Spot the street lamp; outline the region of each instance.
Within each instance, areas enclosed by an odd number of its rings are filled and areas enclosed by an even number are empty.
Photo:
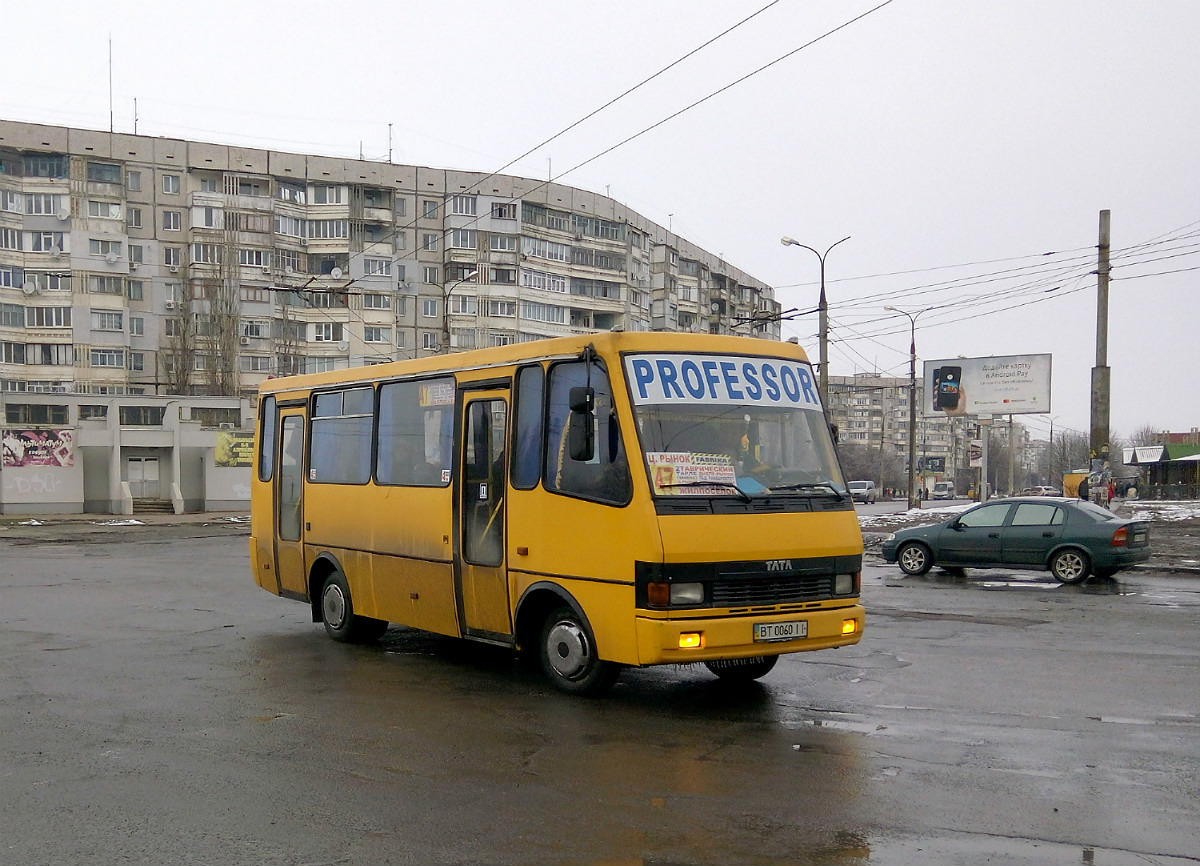
[[[820,292],[818,309],[819,317],[819,388],[823,406],[828,414],[828,307],[825,286],[825,258],[833,247],[851,238],[848,236],[830,245],[823,253],[792,238],[786,236],[781,238],[781,243],[786,246],[799,246],[812,252],[818,257],[820,264]]]
[[[443,335],[441,351],[448,354],[450,350],[450,311],[449,306],[450,296],[454,289],[463,283],[473,280],[479,273],[478,268],[465,274],[445,288],[443,294]]]
[[[909,428],[908,433],[908,508],[920,508],[920,500],[916,493],[916,396],[915,381],[916,365],[915,332],[917,317],[932,308],[926,308],[913,313],[890,306],[884,306],[886,311],[899,313],[909,318],[911,327],[910,360]]]

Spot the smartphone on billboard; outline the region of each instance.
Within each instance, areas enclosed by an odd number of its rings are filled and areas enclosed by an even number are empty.
[[[930,390],[932,403],[932,407],[935,411],[939,409],[938,400],[942,368],[935,368],[933,371],[932,386]]]
[[[957,409],[961,393],[961,367],[955,366],[938,368],[934,373],[937,380],[936,391],[936,408],[941,411]]]

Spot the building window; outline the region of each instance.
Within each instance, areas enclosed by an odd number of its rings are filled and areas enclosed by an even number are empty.
[[[239,250],[239,264],[243,266],[266,268],[270,268],[270,251],[261,249],[248,249],[244,248]]]
[[[452,213],[458,215],[477,216],[477,200],[475,196],[465,195],[457,195],[452,197]]]
[[[144,262],[144,247],[141,245],[130,244],[128,251],[129,261],[132,263],[140,264]]]
[[[0,227],[0,249],[6,249],[18,251],[22,249],[22,233],[17,229],[4,227]]]
[[[6,407],[5,420],[8,424],[38,425],[63,424],[68,424],[68,407],[63,405],[17,404],[9,403]]]
[[[107,417],[107,405],[93,405],[81,404],[78,408],[78,416],[80,421],[89,420],[101,420]]]
[[[125,354],[123,350],[113,349],[91,349],[91,367],[109,367],[124,368],[125,364]]]
[[[177,247],[163,247],[163,264],[171,268],[178,268],[181,262],[181,248]]]
[[[277,188],[277,195],[280,200],[300,204],[304,204],[306,199],[306,188],[300,185],[280,182]]]
[[[31,233],[31,251],[50,252],[60,252],[64,249],[63,244],[64,233],[60,232],[44,231],[36,231]],[[98,242],[94,240],[90,243],[105,246],[106,253],[114,251],[119,255],[121,246],[120,242]]]
[[[505,219],[515,220],[517,216],[516,203],[494,203],[492,206],[492,218]]]
[[[28,307],[25,311],[25,324],[29,327],[35,327],[42,328],[51,327],[55,328],[70,327],[72,323],[71,313],[72,307]],[[17,311],[22,308],[16,307]],[[20,323],[15,323],[17,327]]]
[[[440,272],[438,266],[425,266],[423,270],[423,282],[435,285],[439,283]]]
[[[517,236],[504,234],[492,233],[489,238],[491,251],[496,251],[515,252],[517,249]]]
[[[124,278],[117,276],[108,276],[94,275],[89,278],[89,289],[91,294],[102,294],[122,296],[125,294]]]
[[[262,287],[250,286],[242,285],[240,292],[241,301],[258,303],[265,302],[268,298],[268,290]]]
[[[112,164],[89,162],[87,165],[87,179],[90,181],[106,183],[122,183],[121,166]]]
[[[390,342],[390,328],[375,326],[365,326],[364,331],[364,341],[370,343],[386,343]]]
[[[434,200],[424,200],[422,204],[423,206],[423,217],[429,219],[437,218],[439,209],[439,203]]]
[[[333,219],[329,220],[308,220],[308,238],[313,239],[347,239],[349,235],[349,225],[348,220]]]
[[[23,213],[23,199],[20,193],[12,190],[0,190],[0,210],[18,213]]]
[[[141,172],[136,170],[128,170],[126,173],[126,188],[130,191],[141,192]]]
[[[144,336],[144,317],[139,317],[131,316],[129,320],[129,332],[131,336]]]
[[[438,248],[438,235],[435,233],[424,233],[422,236],[422,246],[425,251],[436,251]]]
[[[286,272],[290,271],[293,272],[302,270],[302,266],[301,253],[295,250],[277,249],[275,252],[278,264]]]
[[[165,194],[179,194],[180,190],[180,175],[164,174],[162,177],[162,192]]]
[[[166,406],[119,406],[119,418],[121,426],[161,426],[165,415]]]
[[[477,296],[469,294],[452,294],[448,300],[450,305],[450,313],[457,314],[475,315],[477,312]]]
[[[364,309],[373,309],[386,310],[391,308],[391,299],[389,295],[374,293],[366,293],[362,296]]]
[[[274,226],[276,234],[280,234],[304,239],[307,235],[307,220],[280,214],[276,214],[274,218]]]
[[[387,259],[364,258],[364,275],[390,275],[392,262]]]
[[[516,284],[516,268],[492,268],[490,282],[494,284]]]
[[[422,299],[422,318],[438,318],[438,303],[437,299]]]
[[[244,196],[253,196],[255,197],[262,196],[262,189],[261,185],[258,181],[246,179],[239,179],[237,186],[237,194]]]
[[[98,311],[92,311],[91,316],[93,330],[110,331],[123,331],[123,316],[121,312]]]
[[[434,350],[438,348],[438,335],[433,332],[424,332],[422,335],[422,348],[425,350]]]
[[[142,216],[142,211],[140,208],[130,207],[127,210],[127,227],[131,229],[140,229],[143,227]]]
[[[58,215],[61,210],[61,198],[58,194],[40,193],[34,193],[25,195],[25,213],[31,215]]]
[[[215,244],[194,243],[192,246],[192,262],[200,264],[212,264],[220,262],[221,258],[221,249]]]
[[[181,231],[181,213],[177,211],[163,211],[162,228],[167,231]]]
[[[312,202],[315,204],[342,204],[345,200],[344,192],[345,188],[341,186],[319,185],[313,185],[313,191]]]
[[[314,329],[313,342],[340,342],[343,338],[343,324],[339,322],[319,322],[313,323]]]
[[[470,229],[454,229],[451,238],[451,247],[457,249],[465,249],[472,250],[476,249],[477,239],[477,234],[476,230]]]
[[[245,372],[266,373],[270,373],[270,360],[269,356],[244,355],[239,358],[241,372]]]
[[[26,315],[25,308],[16,304],[0,303],[0,326],[9,327],[24,327],[26,322]]]
[[[488,308],[489,315],[503,317],[515,317],[516,313],[516,303],[512,301],[491,299]]]
[[[29,177],[59,179],[68,177],[68,158],[64,155],[40,154],[42,155],[25,155],[23,160],[24,164],[24,176]]]

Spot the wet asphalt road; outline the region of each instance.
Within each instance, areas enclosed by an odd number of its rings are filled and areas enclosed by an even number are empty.
[[[252,585],[243,526],[155,530],[26,544],[0,539],[0,864],[933,864],[1200,864],[1200,578],[1144,573],[1062,588],[1042,574],[992,572],[903,578],[897,569],[871,564],[863,581],[869,622],[858,647],[786,658],[760,685],[731,689],[693,667],[628,671],[605,700],[559,696],[501,651],[393,628],[378,647],[349,647],[329,641],[302,605],[270,596]]]

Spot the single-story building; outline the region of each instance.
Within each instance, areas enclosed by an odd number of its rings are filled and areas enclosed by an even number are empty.
[[[174,397],[0,392],[0,442],[0,514],[127,513],[150,512],[248,511],[255,411],[248,399],[236,397]]]

